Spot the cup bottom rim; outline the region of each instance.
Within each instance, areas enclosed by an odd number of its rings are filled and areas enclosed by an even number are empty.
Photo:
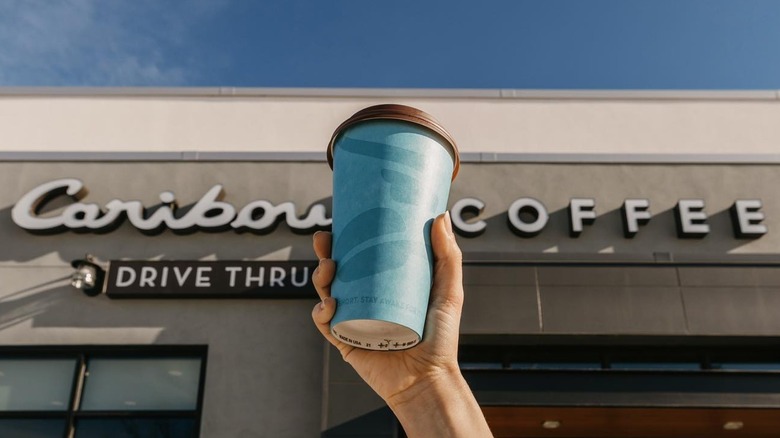
[[[407,349],[419,343],[421,337],[415,331],[400,324],[388,321],[371,319],[355,319],[341,322],[332,326],[331,331],[334,337],[340,341],[359,348],[383,351],[390,351]]]

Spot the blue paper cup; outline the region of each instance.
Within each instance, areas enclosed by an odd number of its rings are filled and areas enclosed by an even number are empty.
[[[336,275],[331,288],[332,295],[337,301],[337,311],[330,324],[333,335],[341,341],[360,348],[376,350],[399,350],[415,346],[422,338],[432,281],[433,259],[430,237],[430,231],[434,218],[446,210],[450,186],[459,168],[458,151],[450,135],[429,115],[414,108],[398,105],[379,105],[362,110],[343,123],[334,133],[328,148],[328,158],[333,170],[333,239],[332,256],[337,266]]]

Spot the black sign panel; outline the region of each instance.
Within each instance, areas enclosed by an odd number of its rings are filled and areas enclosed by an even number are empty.
[[[106,295],[111,298],[304,298],[308,299],[317,298],[317,294],[311,282],[311,277],[317,265],[317,261],[111,261],[106,281]]]

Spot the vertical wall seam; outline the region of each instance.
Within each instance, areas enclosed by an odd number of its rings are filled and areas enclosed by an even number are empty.
[[[542,307],[541,297],[539,280],[538,271],[538,266],[533,267],[534,270],[535,284],[537,304],[537,311],[539,322],[539,328],[540,334],[544,332],[543,314]]]
[[[682,284],[680,274],[679,267],[674,267],[677,279],[677,286],[681,304],[683,312],[685,333],[690,335],[691,333],[689,326],[689,320],[687,310],[683,293],[682,288]]]
[[[320,431],[322,432],[327,429],[328,419],[329,390],[330,380],[329,374],[330,362],[330,343],[324,340],[323,345],[324,350],[323,353],[322,401],[321,406],[321,422]]]

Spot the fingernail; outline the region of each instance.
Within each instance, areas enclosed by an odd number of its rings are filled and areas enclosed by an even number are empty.
[[[451,212],[447,211],[445,213],[445,227],[449,235],[453,234],[452,224],[451,220],[450,213]]]
[[[324,310],[325,308],[325,302],[323,299],[320,303],[319,308],[320,310]]]
[[[323,231],[319,230],[317,232],[316,230],[313,234],[313,237],[315,237],[320,233]]]

